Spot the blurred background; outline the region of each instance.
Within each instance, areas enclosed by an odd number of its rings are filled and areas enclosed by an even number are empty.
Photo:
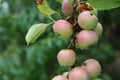
[[[66,48],[68,45],[68,41],[65,41],[58,38],[53,32],[51,27],[50,25],[48,29],[47,30],[35,43],[28,46],[27,45],[25,41],[25,36],[28,30],[32,24],[39,23],[43,23],[41,22],[47,23],[51,21],[49,19],[44,17],[39,11],[35,4],[34,0],[0,0],[0,80],[51,80],[52,77],[56,75],[61,74],[69,69],[65,67],[60,67],[57,61],[56,56],[59,50]],[[81,61],[83,61],[89,58],[93,58],[97,59],[101,63],[102,69],[102,74],[99,76],[104,80],[120,80],[120,29],[120,8],[110,10],[106,11],[100,11],[98,17],[100,22],[103,24],[104,30],[102,37],[101,37],[98,45],[88,50],[83,51],[77,50],[78,53],[80,53],[79,57]],[[61,4],[58,3],[54,0],[47,0],[49,1],[49,5],[55,10],[63,15],[61,11]]]

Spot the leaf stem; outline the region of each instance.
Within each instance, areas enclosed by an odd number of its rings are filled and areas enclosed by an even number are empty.
[[[70,43],[67,48],[67,49],[71,49],[70,48],[72,44],[73,43]]]
[[[56,13],[62,20],[63,17],[57,12]]]
[[[54,23],[55,21],[50,15],[49,17]]]
[[[47,25],[50,25],[54,23],[55,22],[52,22]]]

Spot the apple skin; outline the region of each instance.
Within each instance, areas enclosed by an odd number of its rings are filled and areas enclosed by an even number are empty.
[[[69,76],[69,80],[89,80],[89,75],[86,69],[85,69],[81,67],[77,67],[73,68],[70,72],[68,78]]]
[[[60,50],[57,56],[57,59],[60,65],[63,66],[71,66],[75,63],[76,59],[76,54],[73,50],[69,49],[62,49],[64,50]]]
[[[62,75],[58,75],[52,78],[54,79],[51,80],[69,80],[67,78]]]
[[[101,36],[103,32],[103,28],[101,23],[98,23],[96,28],[94,30],[100,38],[100,36]]]
[[[83,30],[79,32],[76,37],[77,37],[77,39],[76,43],[78,43],[78,46],[82,49],[87,49],[91,46],[96,45],[98,41],[98,34],[97,36],[96,32],[89,30]]]
[[[85,68],[88,72],[91,78],[96,78],[100,75],[101,71],[101,67],[99,62],[97,60],[93,59],[89,59],[84,62],[86,64],[81,66],[81,67]]]
[[[70,16],[71,16],[73,12],[73,8],[72,3],[70,0],[63,0],[62,5],[62,11],[65,15]]]
[[[95,15],[91,15],[91,12],[87,11],[84,11],[80,13],[78,17],[78,22],[79,26],[83,29],[93,29],[97,26],[98,20],[98,19]]]
[[[63,20],[60,20],[56,21],[53,25],[53,30],[56,34],[57,35],[61,38],[64,39],[70,39],[73,33],[73,28],[71,24],[72,23],[67,22],[69,21]]]

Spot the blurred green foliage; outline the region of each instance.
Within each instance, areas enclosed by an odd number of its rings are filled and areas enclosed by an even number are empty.
[[[52,29],[50,25],[49,27],[45,33],[39,38],[35,44],[32,44],[28,47],[25,41],[25,36],[29,28],[32,24],[44,22],[44,23],[48,23],[52,20],[44,17],[39,11],[35,4],[34,0],[28,1],[30,0],[1,0],[0,7],[0,80],[51,80],[52,77],[58,74],[62,74],[63,72],[69,70],[65,67],[60,67],[57,61],[56,56],[58,51],[67,47],[69,43],[69,41],[65,41],[58,38],[52,31]],[[81,51],[77,49],[75,50],[79,53],[80,53],[79,57],[81,61],[83,61],[88,58],[94,58],[100,61],[100,62],[102,66],[102,74],[100,77],[104,80],[119,80],[120,78],[119,76],[116,76],[116,74],[120,74],[114,71],[120,71],[116,69],[112,69],[115,68],[120,65],[116,64],[120,62],[114,62],[119,58],[120,48],[120,39],[119,35],[120,33],[119,29],[120,23],[120,8],[119,8],[108,11],[104,11],[100,12],[98,16],[100,21],[103,25],[104,27],[104,31],[103,35],[100,40],[99,44],[97,46],[85,51]],[[61,5],[53,0],[48,0],[51,7],[58,12],[63,16],[62,12],[61,11]],[[57,17],[54,18],[57,20]]]

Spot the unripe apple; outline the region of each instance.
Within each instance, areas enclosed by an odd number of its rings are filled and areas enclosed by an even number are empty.
[[[80,44],[79,46],[77,39],[79,33],[76,33],[76,37],[75,44],[75,48],[80,48]]]
[[[71,24],[72,23],[67,22],[69,21],[63,20],[60,20],[56,21],[53,25],[53,30],[60,38],[65,39],[70,39],[73,33],[73,28]]]
[[[98,34],[97,36],[96,32],[89,30],[82,30],[82,32],[81,30],[77,36],[76,35],[78,44],[79,45],[81,49],[87,49],[91,46],[97,44],[98,40]]]
[[[89,75],[87,71],[86,70],[86,69],[80,67],[76,67],[72,69],[69,74],[69,80],[89,80]]]
[[[101,23],[98,23],[96,28],[93,30],[98,34],[96,35],[101,36],[103,31],[103,28]]]
[[[71,66],[75,63],[76,59],[76,53],[72,50],[68,49],[64,49],[60,51],[59,52],[57,56],[57,59],[60,65],[63,66]]]
[[[95,15],[91,15],[91,12],[87,11],[84,11],[80,13],[78,17],[78,22],[79,26],[83,29],[93,29],[97,26],[98,20],[98,19]]]
[[[62,5],[62,11],[64,14],[68,16],[72,15],[73,11],[72,1],[70,0],[63,0]]]
[[[93,59],[89,59],[84,62],[86,64],[81,66],[81,67],[85,68],[88,72],[91,78],[95,78],[99,76],[101,72],[101,68],[100,64],[97,60]]]
[[[69,74],[69,72],[64,72],[62,75],[67,78]]]
[[[62,75],[58,75],[52,78],[54,79],[51,80],[69,80],[67,78]]]
[[[96,16],[98,15],[98,13],[97,9],[93,8],[94,9],[90,11],[91,13],[92,14]]]

